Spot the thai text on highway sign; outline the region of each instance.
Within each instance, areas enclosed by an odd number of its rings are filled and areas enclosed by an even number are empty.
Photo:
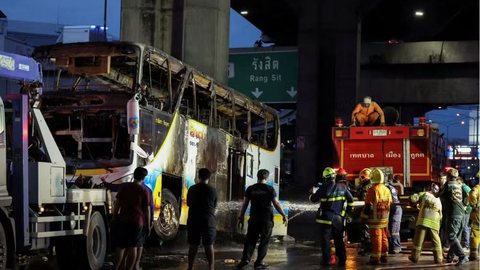
[[[230,52],[229,65],[229,86],[236,90],[241,92],[246,95],[262,102],[271,103],[290,103],[296,101],[297,89],[298,63],[298,56],[297,51],[293,49],[287,50],[274,50],[267,48],[268,50],[257,49],[246,51],[239,51],[233,50]]]

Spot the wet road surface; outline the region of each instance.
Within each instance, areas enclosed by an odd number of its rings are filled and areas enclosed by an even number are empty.
[[[356,247],[349,247],[347,250],[347,265],[344,267],[333,266],[327,267],[320,267],[320,249],[312,243],[304,242],[306,243],[271,243],[267,256],[264,261],[271,266],[269,269],[299,269],[303,270],[318,269],[383,269],[406,269],[412,266],[419,266],[413,269],[462,269],[475,270],[480,269],[480,262],[470,262],[460,267],[455,266],[435,267],[434,268],[424,267],[433,263],[433,258],[431,251],[425,251],[417,265],[411,263],[407,258],[409,254],[406,250],[400,254],[390,255],[388,263],[376,266],[367,265],[369,258],[368,256],[358,256]],[[151,248],[147,250],[142,262],[143,269],[187,269],[187,247],[169,249],[163,249]],[[235,264],[241,256],[242,249],[242,245],[238,243],[234,243],[227,246],[216,246],[215,269],[236,269]],[[208,269],[208,265],[203,252],[199,252],[196,263],[194,268],[199,270]],[[243,269],[253,269],[253,263]],[[225,261],[234,259],[235,263]]]

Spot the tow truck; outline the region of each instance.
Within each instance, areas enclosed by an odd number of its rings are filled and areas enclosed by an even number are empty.
[[[65,162],[39,108],[42,89],[42,70],[40,64],[31,58],[0,51],[0,77],[9,81],[16,81],[21,86],[17,93],[0,95],[0,269],[13,268],[16,262],[16,254],[55,247],[59,268],[98,269],[102,268],[108,245],[107,219],[109,208],[105,189],[87,189],[79,188],[74,185],[67,185]],[[12,89],[1,89],[0,93],[13,93]]]

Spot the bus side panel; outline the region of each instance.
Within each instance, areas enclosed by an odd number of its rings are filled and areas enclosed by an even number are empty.
[[[185,138],[184,134],[185,128],[185,122],[183,118],[177,115],[171,121],[171,116],[165,115],[158,115],[158,122],[162,123],[168,131],[165,138],[151,163],[146,166],[146,167],[150,173],[145,179],[145,185],[152,190],[152,198],[154,205],[155,218],[157,217],[160,210],[161,195],[162,187],[162,174],[165,173],[176,176],[181,177],[184,163],[183,158],[185,150]],[[158,126],[156,131],[160,131],[160,126]]]
[[[185,158],[185,164],[183,176],[184,178],[184,191],[182,194],[182,209],[180,221],[182,225],[186,224],[188,217],[188,207],[186,203],[187,190],[195,183],[198,169],[205,167],[209,169],[213,174],[210,180],[210,184],[216,188],[219,202],[226,201],[228,197],[228,167],[227,161],[229,136],[226,133],[214,128],[210,128],[203,124],[194,120],[189,119],[185,128],[186,132],[187,144]]]

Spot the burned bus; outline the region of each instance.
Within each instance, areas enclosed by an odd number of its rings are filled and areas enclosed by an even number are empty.
[[[103,43],[84,43],[60,44],[38,48],[33,56],[44,65],[44,91],[40,105],[48,125],[66,162],[69,184],[92,188],[100,188],[131,181],[134,169],[138,166],[144,166],[149,172],[144,184],[151,190],[154,207],[154,229],[163,241],[175,238],[180,225],[186,224],[188,214],[186,202],[187,189],[195,183],[196,171],[203,166],[214,172],[210,182],[217,190],[220,201],[227,202],[241,199],[246,187],[256,182],[256,171],[263,167],[271,172],[269,182],[278,192],[280,155],[280,132],[278,116],[275,110],[251,99],[217,82],[205,74],[153,47],[127,42],[107,42]],[[217,224],[219,230],[229,225]]]

